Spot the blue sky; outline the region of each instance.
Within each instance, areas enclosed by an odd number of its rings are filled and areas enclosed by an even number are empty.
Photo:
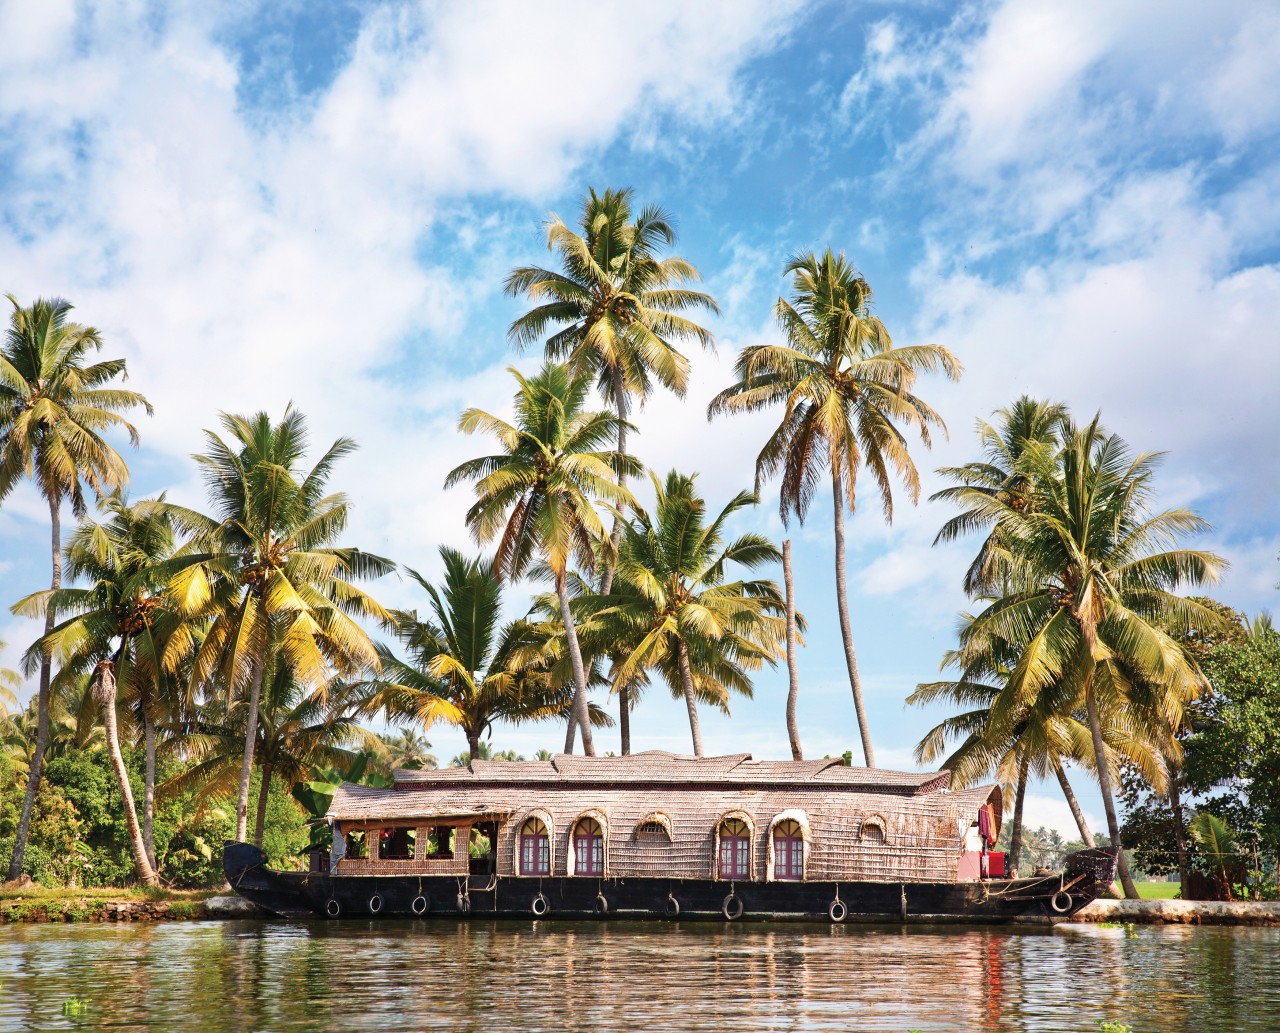
[[[639,416],[638,454],[656,469],[696,470],[712,503],[747,485],[770,418],[706,423],[703,413],[742,344],[777,339],[770,315],[788,253],[830,245],[851,255],[875,287],[878,311],[897,341],[944,343],[966,364],[961,383],[925,382],[920,390],[946,417],[952,437],[916,457],[930,492],[933,468],[973,454],[973,421],[1025,391],[1062,399],[1084,416],[1097,410],[1136,447],[1168,451],[1159,482],[1164,505],[1192,505],[1215,525],[1206,541],[1234,564],[1216,595],[1249,612],[1276,605],[1280,452],[1277,442],[1280,197],[1280,11],[1273,4],[1164,2],[816,3],[399,3],[84,3],[13,0],[0,5],[0,280],[21,299],[64,294],[130,364],[131,382],[157,405],[133,465],[135,492],[201,499],[189,456],[220,410],[281,410],[290,400],[310,416],[317,443],[348,433],[363,446],[336,476],[357,506],[351,541],[432,573],[438,543],[464,544],[465,490],[442,491],[444,473],[481,446],[453,431],[460,407],[508,405],[512,356],[503,331],[518,309],[498,288],[511,266],[545,257],[539,225],[551,210],[569,218],[586,186],[626,186],[675,213],[681,253],[696,263],[722,306],[716,354],[697,354],[688,398],[656,397]],[[901,504],[890,529],[867,493],[850,528],[852,609],[881,764],[909,767],[911,746],[940,714],[906,712],[903,696],[934,673],[964,601],[958,586],[971,546],[930,548],[945,509]],[[856,738],[834,611],[828,506],[819,500],[795,539],[798,601],[811,622],[800,711],[807,751],[837,754]],[[17,493],[0,510],[0,594],[8,601],[47,583],[46,514],[32,492]],[[765,672],[730,720],[706,715],[708,749],[785,756],[784,672]],[[682,710],[652,691],[636,719],[636,747],[688,748]],[[559,743],[559,728],[499,729],[494,743],[528,751]],[[1065,811],[1046,787],[1033,798],[1031,819],[1064,826]],[[773,485],[748,524],[782,536]],[[35,629],[0,617],[10,663]],[[434,728],[430,736],[444,759],[463,748],[460,735]],[[404,581],[382,589],[394,605],[416,602]]]

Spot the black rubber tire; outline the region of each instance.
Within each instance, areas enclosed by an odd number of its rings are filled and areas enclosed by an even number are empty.
[[[531,904],[531,910],[535,917],[541,917],[547,914],[550,909],[548,899],[540,892],[533,900]]]
[[[368,908],[371,914],[376,915],[380,913],[384,905],[383,899],[381,895],[375,892],[368,900]]]
[[[330,897],[325,904],[325,912],[328,917],[333,918],[338,918],[341,913],[341,904],[337,899]]]
[[[1050,900],[1050,906],[1055,913],[1063,914],[1070,911],[1074,903],[1070,894],[1063,890],[1058,890]]]
[[[411,909],[415,915],[420,917],[426,914],[429,909],[430,903],[429,899],[425,894],[420,894],[411,902]]]
[[[468,894],[458,894],[457,901],[457,908],[460,913],[465,914],[470,912],[471,908],[471,902]]]
[[[847,918],[848,912],[847,905],[842,901],[838,899],[834,899],[830,904],[827,912],[830,920],[834,923],[838,924],[843,922]]]
[[[607,915],[609,909],[609,905],[607,900],[602,893],[598,893],[597,897],[594,904],[594,910],[596,914],[602,916]]]
[[[679,902],[673,895],[669,894],[664,906],[664,913],[669,918],[678,918],[680,914],[680,906]]]
[[[722,914],[725,919],[729,921],[735,921],[743,915],[745,907],[740,897],[732,892],[724,898],[722,905]]]

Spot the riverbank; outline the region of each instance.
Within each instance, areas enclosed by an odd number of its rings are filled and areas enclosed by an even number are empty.
[[[140,922],[265,917],[265,913],[243,898],[209,891],[173,891],[157,893],[94,890],[78,894],[73,891],[49,891],[0,897],[0,924],[43,922]]]
[[[1187,901],[1176,899],[1147,900],[1107,899],[1099,898],[1073,916],[1073,921],[1160,924],[1232,925],[1245,926],[1280,926],[1280,902],[1241,902]]]

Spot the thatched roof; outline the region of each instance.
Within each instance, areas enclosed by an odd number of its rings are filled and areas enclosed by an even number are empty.
[[[935,791],[949,785],[950,772],[903,772],[845,766],[840,758],[805,761],[754,761],[748,753],[698,758],[657,751],[649,751],[621,757],[591,757],[561,754],[548,761],[475,761],[467,767],[432,770],[398,770],[394,772],[396,790],[435,789],[452,786],[563,784],[612,786],[685,784],[694,786],[799,787],[828,786],[913,795]]]

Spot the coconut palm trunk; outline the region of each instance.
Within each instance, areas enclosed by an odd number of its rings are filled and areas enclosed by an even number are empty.
[[[273,769],[271,763],[266,763],[261,766],[261,780],[256,812],[254,836],[253,844],[261,848],[263,840],[270,788],[273,775]]]
[[[1137,899],[1139,895],[1128,870],[1124,854],[1118,818],[1113,798],[1111,777],[1103,738],[1099,711],[1092,677],[1090,677],[1085,690],[1086,705],[1090,730],[1095,754],[1099,784],[1107,820],[1111,846],[1117,853],[1119,875],[1126,897],[1130,899]]]
[[[118,783],[125,814],[126,826],[139,878],[145,886],[157,886],[159,881],[148,857],[137,814],[131,786],[119,743],[116,709],[117,696],[114,665],[111,661],[100,661],[94,675],[92,690],[101,707],[109,757]]]
[[[51,656],[46,649],[41,659],[37,705],[37,737],[30,765],[28,780],[21,813],[15,836],[15,844],[8,871],[8,880],[17,879],[21,873],[33,810],[43,771],[44,757],[49,737],[49,714],[51,690]],[[51,590],[57,591],[61,587],[62,571],[60,517],[59,500],[49,499],[52,534],[51,560],[52,564]],[[54,628],[54,612],[51,608],[46,610],[44,633],[47,637]]]
[[[567,584],[567,576],[564,572],[556,573],[555,581],[575,684],[575,693],[566,752],[571,752],[574,724],[581,729],[584,755],[594,756],[595,752],[591,733],[588,707],[586,674],[578,636],[571,612]]]
[[[1008,871],[1010,877],[1015,876],[1019,868],[1023,834],[1023,817],[1029,766],[1029,755],[1024,754],[1019,763],[1014,812],[1010,841]]]
[[[156,868],[156,854],[154,840],[154,828],[157,752],[157,733],[154,721],[150,711],[144,704],[144,748],[145,758],[143,820],[143,839],[148,858],[153,868]]]
[[[628,400],[621,367],[616,365],[609,371],[619,424],[617,432],[617,451],[619,455],[626,456]],[[607,596],[611,593],[617,565],[617,557],[623,531],[623,521],[621,513],[615,513],[610,536],[612,548],[606,559],[600,586],[600,595]],[[629,710],[630,706],[629,687],[624,685],[618,691],[619,711],[619,723],[622,755],[629,755],[631,751]],[[626,473],[624,468],[618,472],[618,483],[623,488],[626,483]],[[571,748],[574,718],[571,717],[569,735]]]
[[[841,471],[838,463],[832,463],[832,472],[834,513],[835,567],[837,603],[846,662],[863,749],[865,765],[869,768],[874,767],[874,755],[864,703],[861,682],[852,635],[847,596],[845,530],[845,507]]]
[[[1054,771],[1069,807],[1075,820],[1083,842],[1090,848],[1096,847],[1096,843],[1064,769],[1060,762],[1054,762]]]
[[[679,640],[677,648],[679,665],[690,724],[695,757],[704,757],[704,750],[700,727],[692,670],[687,645],[683,640]]]
[[[625,756],[631,753],[630,706],[629,689],[624,685],[619,691],[619,726],[621,745],[621,754]]]
[[[1171,808],[1177,855],[1180,883],[1184,888],[1189,884],[1190,876],[1187,836],[1187,832],[1183,819],[1179,779],[1180,771],[1175,768],[1169,772],[1169,801]]]
[[[799,683],[796,652],[797,646],[797,631],[790,543],[788,538],[782,542],[782,551],[786,604],[786,641],[789,687],[786,711],[786,721],[793,761],[804,760],[799,733],[797,714]]]
[[[252,769],[254,758],[260,702],[265,672],[266,659],[260,651],[251,680],[247,715],[245,744],[237,803],[236,840],[242,842],[246,841]]]

